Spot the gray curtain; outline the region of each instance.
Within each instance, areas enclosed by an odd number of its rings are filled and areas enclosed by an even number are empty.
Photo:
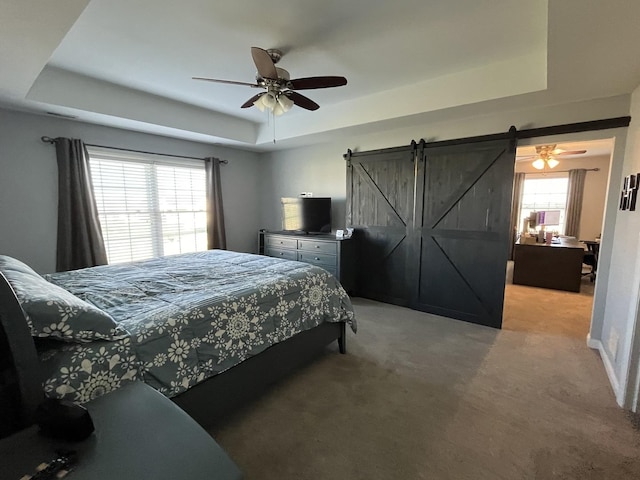
[[[517,224],[522,204],[522,197],[525,177],[525,173],[516,173],[514,177],[514,181],[511,216],[510,224],[511,240],[509,252],[509,259],[513,260],[514,247],[520,225]]]
[[[106,264],[107,257],[96,205],[90,173],[89,158],[86,147],[80,139],[56,138],[55,142],[58,168],[58,223],[56,271],[65,271]]]
[[[571,169],[569,175],[566,215],[565,224],[565,235],[568,236],[578,237],[580,225],[580,217],[582,208],[584,188],[586,173],[586,169]]]
[[[226,236],[223,211],[222,192],[221,186],[220,167],[221,160],[217,158],[211,157],[205,159],[206,183],[207,221],[208,249],[226,249]]]

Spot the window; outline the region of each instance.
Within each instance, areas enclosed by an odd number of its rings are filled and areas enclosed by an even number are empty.
[[[166,255],[207,250],[206,218],[206,187],[204,163],[173,160],[169,157],[149,158],[136,154],[107,152],[91,149],[90,154],[91,175],[109,263],[119,263],[146,259]]]
[[[519,223],[520,228],[523,228],[524,219],[528,217],[532,211],[551,210],[560,210],[560,222],[558,226],[550,226],[546,229],[557,230],[560,235],[564,233],[565,218],[568,186],[568,176],[542,177],[532,177],[528,176],[525,177]]]

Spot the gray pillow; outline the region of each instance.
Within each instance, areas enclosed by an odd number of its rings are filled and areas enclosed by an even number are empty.
[[[5,276],[11,285],[23,309],[27,315],[27,321],[33,337],[47,337],[72,342],[89,342],[95,340],[116,340],[128,336],[128,332],[122,327],[118,325],[110,315],[102,310],[80,299],[64,289],[47,281],[25,264],[11,257],[0,255],[0,270]]]

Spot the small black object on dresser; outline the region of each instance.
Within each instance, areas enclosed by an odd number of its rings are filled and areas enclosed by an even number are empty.
[[[268,256],[304,262],[324,268],[336,277],[347,292],[352,293],[356,291],[357,254],[357,238],[344,238],[340,239],[330,234],[293,234],[285,232],[273,232],[259,231],[259,237],[260,253]]]

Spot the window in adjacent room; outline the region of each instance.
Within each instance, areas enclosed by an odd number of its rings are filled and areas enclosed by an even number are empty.
[[[206,188],[204,164],[200,162],[131,153],[123,153],[90,149],[90,167],[95,196],[109,263],[119,263],[146,259],[166,255],[207,250],[206,220]]]
[[[564,175],[550,176],[541,177],[538,175],[529,175],[525,176],[519,222],[520,229],[522,228],[524,220],[527,217],[534,211],[560,210],[560,221],[558,226],[549,226],[546,230],[556,231],[560,234],[564,233],[565,218],[568,188],[568,176]]]

